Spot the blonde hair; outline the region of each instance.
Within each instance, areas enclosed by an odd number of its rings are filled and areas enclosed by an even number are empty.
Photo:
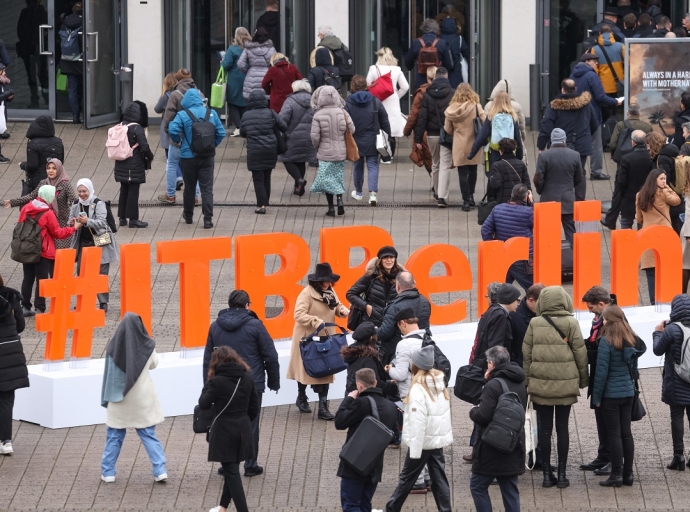
[[[169,91],[171,91],[178,82],[178,80],[175,73],[168,73],[165,77],[163,81],[161,96],[165,95]]]
[[[398,59],[394,55],[392,51],[389,47],[383,47],[377,51],[376,54],[378,58],[376,64],[379,65],[398,66]]]
[[[478,104],[480,101],[480,97],[472,88],[468,83],[462,82],[457,88],[451,100],[450,104],[458,103],[460,104],[469,102]]]
[[[429,66],[426,71],[426,75],[427,79],[431,79],[432,80],[435,78],[437,71],[438,68],[435,66]]]
[[[519,120],[513,106],[509,94],[503,91],[501,91],[495,96],[487,113],[488,120],[492,120],[497,115],[501,113],[505,113],[510,115],[515,123]]]
[[[433,384],[435,394],[440,394],[436,384],[436,376],[444,374],[440,371],[435,369],[426,370],[422,370],[418,368],[411,362],[412,380],[411,378],[410,391],[417,383],[425,389],[432,401],[435,401],[434,394],[432,394],[427,381],[427,376],[431,377]],[[444,384],[443,391],[443,395],[446,400],[450,400],[450,396],[447,388]],[[403,401],[405,404],[409,403],[410,392]]]
[[[281,60],[285,60],[289,65],[289,59],[283,54],[279,52],[276,52],[271,56],[270,60],[270,64],[273,66],[276,61]]]
[[[234,44],[238,45],[240,48],[244,48],[244,44],[252,39],[251,35],[247,29],[243,27],[238,27],[235,32],[234,39]]]

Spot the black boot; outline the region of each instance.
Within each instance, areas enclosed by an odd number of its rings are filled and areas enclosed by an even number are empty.
[[[333,200],[333,195],[327,193],[326,196],[328,204],[328,209],[326,215],[327,216],[335,217],[335,212]]]
[[[608,479],[603,481],[598,482],[600,485],[606,487],[621,487],[623,482],[622,472],[622,468],[618,467],[613,469]]]
[[[685,471],[685,467],[686,463],[683,451],[678,451],[674,453],[674,456],[670,464],[667,465],[667,468],[671,470]]]
[[[334,420],[335,416],[329,411],[327,398],[323,397],[324,398],[320,397],[319,399],[318,418],[325,420]]]
[[[296,401],[296,405],[301,413],[307,413],[311,415],[312,411],[309,405],[308,399],[306,395],[306,385],[298,384],[298,396]]]
[[[569,486],[569,481],[566,477],[566,463],[562,462],[558,462],[558,469],[557,488],[565,488]]]
[[[542,486],[546,488],[548,488],[552,487],[557,484],[558,480],[557,479],[554,475],[552,471],[543,471],[543,481]]]
[[[345,212],[342,197],[342,195],[337,195],[337,214],[340,216],[344,215]]]
[[[633,486],[634,478],[632,470],[628,471],[624,471],[624,473],[622,477],[622,481],[623,485],[629,486]]]

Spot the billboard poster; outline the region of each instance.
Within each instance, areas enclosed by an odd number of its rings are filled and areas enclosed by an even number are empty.
[[[680,111],[680,98],[682,93],[690,90],[690,39],[675,39],[655,38],[653,39],[626,39],[626,75],[627,79],[626,98],[626,108],[631,101],[640,105],[640,119],[650,123],[654,129],[667,136],[672,136],[674,132],[674,121]]]

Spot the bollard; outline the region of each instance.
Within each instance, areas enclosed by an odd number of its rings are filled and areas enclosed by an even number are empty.
[[[121,111],[122,113],[133,100],[133,64],[127,64],[120,68],[120,74],[119,72],[121,91]]]
[[[541,72],[539,64],[532,64],[529,66],[530,86],[530,130],[537,132],[539,131],[541,116]]]

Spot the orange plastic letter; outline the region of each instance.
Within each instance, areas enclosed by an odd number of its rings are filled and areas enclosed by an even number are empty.
[[[310,255],[309,246],[303,239],[296,235],[288,233],[273,233],[267,234],[248,235],[235,237],[235,288],[246,290],[255,306],[253,309],[262,320],[272,338],[290,337],[294,326],[294,313],[296,299],[303,287],[299,283],[309,271]],[[279,295],[283,302],[283,311],[276,317],[266,319],[265,297]],[[265,255],[276,255],[280,258],[281,266],[274,274],[265,275]]]
[[[210,260],[231,258],[231,237],[216,237],[214,238],[156,242],[156,254],[157,262],[163,264],[180,263],[180,326],[181,332],[180,345],[185,348],[203,347],[206,342],[210,321]]]
[[[427,297],[434,293],[455,292],[472,289],[472,271],[467,257],[459,248],[445,244],[433,244],[421,248],[414,252],[407,261],[405,266],[415,277],[417,287],[421,294]],[[443,325],[463,321],[467,315],[466,300],[460,299],[450,304],[441,306],[431,303],[431,318],[434,325]],[[446,276],[428,276],[431,269],[438,261],[444,265],[446,272]]]
[[[550,286],[561,285],[561,204],[555,202],[535,203],[534,244],[534,282]]]
[[[146,243],[120,245],[120,278],[121,300],[121,318],[128,312],[135,313],[140,316],[150,335],[152,331],[152,312],[151,279],[150,244]]]
[[[347,290],[364,274],[366,265],[371,258],[375,256],[380,248],[387,245],[394,246],[393,240],[389,233],[383,229],[375,226],[352,226],[348,227],[326,228],[320,229],[320,253],[319,262],[329,262],[334,272],[342,277],[334,287],[338,297],[343,304],[350,305],[345,297]],[[361,264],[350,268],[350,249],[354,247],[360,247],[364,249],[365,255],[364,260]]]
[[[478,314],[481,315],[488,307],[488,299],[485,297],[488,284],[496,281],[501,282],[505,282],[507,272],[509,268],[514,262],[522,260],[527,260],[529,256],[529,239],[525,237],[514,237],[505,242],[499,241],[484,241],[478,243]]]
[[[601,284],[601,235],[598,229],[596,231],[575,233],[574,238],[574,278],[573,289],[575,310],[587,310],[586,304],[581,301],[582,296],[593,286]],[[574,203],[574,222],[595,222],[598,227],[601,216],[601,201],[578,201]]]
[[[616,293],[618,305],[623,306],[632,306],[638,304],[638,265],[641,255],[647,250],[653,250],[655,258],[655,293],[656,301],[660,303],[670,303],[675,295],[681,293],[682,259],[682,251],[678,236],[672,228],[664,226],[648,226],[637,232],[630,229],[616,230],[611,233],[612,246],[611,283],[612,293]]]

